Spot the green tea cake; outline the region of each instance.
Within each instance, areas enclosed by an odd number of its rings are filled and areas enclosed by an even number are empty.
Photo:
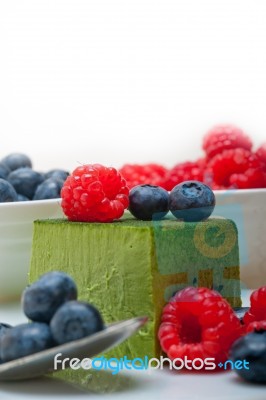
[[[212,218],[204,222],[192,223],[180,222],[174,219],[146,222],[127,217],[112,223],[90,223],[70,222],[66,220],[39,220],[34,223],[34,229],[30,275],[30,282],[35,281],[41,274],[53,270],[63,270],[74,278],[79,289],[79,298],[95,304],[102,314],[107,323],[144,315],[149,316],[149,323],[137,334],[111,351],[108,355],[119,358],[125,356],[131,359],[144,356],[155,357],[161,354],[157,339],[157,333],[162,309],[168,299],[178,290],[186,286],[203,286],[216,289],[235,307],[241,306],[240,291],[239,255],[237,227],[231,220]]]

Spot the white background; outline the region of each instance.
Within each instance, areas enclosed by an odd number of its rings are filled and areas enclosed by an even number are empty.
[[[18,151],[27,152],[33,159],[35,167],[40,170],[55,167],[74,168],[78,163],[97,162],[119,166],[125,162],[141,162],[156,161],[170,166],[179,161],[196,158],[200,155],[201,137],[215,123],[228,122],[238,124],[253,137],[256,144],[266,139],[266,0],[258,0],[36,0],[0,0],[0,158],[9,152]]]

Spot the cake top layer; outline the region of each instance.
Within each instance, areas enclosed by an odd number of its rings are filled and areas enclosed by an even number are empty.
[[[35,223],[60,224],[72,224],[86,226],[86,225],[93,226],[98,226],[115,227],[122,226],[138,228],[152,228],[159,227],[165,229],[175,229],[183,227],[194,230],[196,226],[200,227],[204,227],[208,225],[208,229],[215,226],[219,225],[220,229],[224,228],[228,229],[229,226],[233,226],[236,231],[236,225],[233,220],[216,217],[208,218],[207,220],[198,222],[185,222],[178,220],[170,215],[166,218],[162,220],[156,221],[145,221],[139,220],[135,218],[128,213],[127,213],[119,220],[107,223],[91,222],[80,222],[70,221],[64,218],[58,219],[48,219],[36,220]]]

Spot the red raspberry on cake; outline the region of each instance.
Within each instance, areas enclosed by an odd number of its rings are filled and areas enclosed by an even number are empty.
[[[69,175],[64,184],[61,191],[62,202],[61,204],[64,212],[70,221],[90,222],[109,222],[120,218],[123,214],[129,203],[128,197],[129,191],[125,181],[115,168],[105,166],[98,164],[90,164],[80,166],[73,171],[71,175]]]
[[[127,186],[131,189],[136,186],[142,184],[148,184],[156,186],[161,186],[163,185],[167,170],[164,166],[153,163],[148,164],[125,164],[119,171],[120,173],[127,182]]]
[[[252,147],[252,143],[249,137],[244,133],[242,129],[232,125],[217,125],[210,130],[205,136],[203,140],[203,147],[209,159],[220,153],[224,150],[239,148],[242,148],[250,151]]]
[[[203,173],[205,165],[205,159],[199,159],[198,161],[192,162],[187,161],[187,162],[177,164],[171,169],[167,172],[163,186],[166,190],[170,191],[178,184],[182,182],[190,180],[203,181]]]
[[[242,148],[238,148],[234,149],[226,150],[212,158],[208,164],[205,175],[212,179],[213,183],[224,186],[229,187],[233,184],[230,180],[232,175],[239,174],[245,174],[246,171],[250,169],[256,170],[261,168],[261,162],[256,155],[249,151]]]
[[[266,286],[264,286],[255,291],[251,294],[250,301],[251,306],[250,307],[249,311],[244,315],[243,320],[244,324],[247,326],[251,323],[266,320]]]
[[[199,358],[203,359],[211,357],[215,359],[216,364],[227,361],[229,351],[233,342],[241,336],[243,330],[239,320],[228,303],[218,292],[205,288],[200,288],[188,287],[178,292],[165,307],[163,311],[158,335],[162,349],[166,353],[169,358],[173,360],[177,358],[184,359],[185,355],[190,361]]]

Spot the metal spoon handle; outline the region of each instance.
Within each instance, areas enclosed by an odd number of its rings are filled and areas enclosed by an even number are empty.
[[[123,321],[109,325],[102,331],[81,339],[63,344],[38,353],[5,363],[0,366],[0,381],[30,379],[54,371],[54,358],[59,353],[61,354],[60,359],[67,359],[78,358],[80,359],[93,357],[98,354],[102,353],[119,344],[128,338],[141,328],[146,323],[148,319],[147,317],[139,317]],[[61,370],[64,364],[60,363],[57,366],[57,370]],[[69,365],[69,362],[65,362],[64,366],[66,369]]]

